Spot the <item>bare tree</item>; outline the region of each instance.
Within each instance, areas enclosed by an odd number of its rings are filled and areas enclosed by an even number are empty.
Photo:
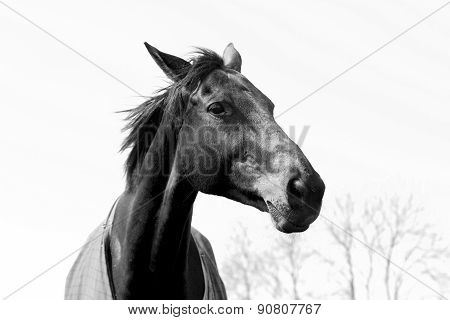
[[[266,246],[255,251],[255,244],[261,243],[260,239],[253,241],[248,235],[246,226],[239,224],[230,242],[231,252],[222,267],[222,272],[230,297],[241,299],[249,299],[265,297],[278,298],[301,299],[306,295],[312,297],[312,293],[306,289],[302,280],[303,265],[317,254],[313,249],[309,249],[302,234],[285,235],[277,232],[267,230]]]
[[[231,298],[244,299],[254,299],[256,292],[265,284],[263,272],[264,259],[259,253],[251,249],[253,248],[253,244],[248,235],[247,229],[243,224],[238,224],[234,233],[230,241],[230,254],[227,258],[222,268],[222,274],[229,294]]]
[[[311,292],[307,290],[307,288],[302,280],[303,272],[303,268],[307,263],[311,263],[313,258],[317,253],[307,245],[305,240],[302,234],[288,234],[290,235],[277,234],[277,241],[275,242],[276,248],[273,250],[278,253],[275,257],[279,267],[278,272],[279,272],[278,277],[284,279],[283,292],[285,298],[298,300],[304,298],[305,295],[311,295]]]
[[[347,196],[344,200],[337,200],[337,205],[333,219],[336,224],[329,224],[329,230],[334,242],[343,252],[344,264],[341,274],[346,284],[344,290],[348,299],[356,299],[358,290],[365,293],[365,297],[369,299],[382,288],[386,299],[398,299],[410,297],[412,293],[410,289],[414,280],[403,271],[396,267],[393,262],[405,270],[436,286],[443,283],[449,282],[449,275],[442,271],[450,256],[448,248],[442,244],[439,236],[433,231],[429,224],[424,223],[419,219],[424,209],[414,204],[411,196],[404,202],[397,195],[386,199],[377,199],[366,202],[363,209],[355,209],[355,205],[351,197]],[[361,245],[357,239],[365,243],[367,247]],[[374,253],[384,255],[383,259]],[[434,292],[425,288],[426,292]],[[441,297],[438,293],[434,297]]]
[[[412,196],[405,200],[395,196],[370,200],[359,206],[349,195],[342,199],[337,199],[333,215],[323,212],[329,222],[325,227],[329,232],[321,233],[319,241],[309,243],[309,234],[284,235],[279,233],[268,233],[264,248],[260,245],[261,239],[254,240],[249,236],[246,226],[239,224],[230,242],[230,253],[222,268],[222,272],[230,297],[241,299],[251,299],[265,297],[298,299],[309,297],[339,296],[348,299],[372,298],[397,299],[431,297],[444,298],[446,291],[450,291],[450,276],[446,268],[450,259],[449,250],[428,224],[421,222],[424,209],[414,204]],[[327,273],[330,279],[326,285],[320,288],[314,287],[315,283],[307,283],[312,273],[319,267],[324,278]],[[410,274],[415,276],[438,292],[433,291],[416,281]],[[331,243],[327,245],[326,234]],[[406,270],[409,275],[400,269]]]
[[[354,203],[348,195],[344,201],[337,199],[337,210],[341,219],[342,229],[337,229],[333,224],[328,224],[330,233],[334,241],[342,251],[345,258],[345,268],[340,272],[345,280],[346,284],[343,288],[343,292],[347,298],[352,300],[356,299],[355,277],[354,268],[354,260],[353,256],[354,248],[354,239],[352,235],[355,229],[354,216]]]

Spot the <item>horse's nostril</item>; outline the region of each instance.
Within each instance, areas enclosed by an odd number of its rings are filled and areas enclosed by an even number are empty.
[[[294,178],[290,180],[287,187],[288,197],[289,202],[293,208],[296,207],[309,206],[316,207],[320,206],[325,190],[325,186],[322,180],[318,174],[316,174],[311,176],[305,181],[299,178]]]
[[[289,181],[288,188],[288,192],[292,195],[298,198],[299,198],[305,195],[306,191],[306,188],[302,180],[298,178],[294,178]]]

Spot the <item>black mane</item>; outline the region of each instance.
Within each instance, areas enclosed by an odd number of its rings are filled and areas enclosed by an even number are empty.
[[[184,109],[184,105],[182,92],[183,88],[191,93],[208,74],[215,70],[224,68],[224,64],[222,58],[216,53],[207,49],[199,49],[195,52],[197,55],[190,59],[191,67],[186,71],[186,75],[182,80],[175,82],[164,88],[157,91],[155,95],[134,109],[121,111],[129,113],[125,119],[127,123],[122,131],[129,131],[128,135],[123,142],[120,151],[132,148],[125,163],[125,170],[128,186],[132,186],[134,173],[141,165],[146,153],[159,126],[165,112],[170,112],[176,115],[181,115]]]

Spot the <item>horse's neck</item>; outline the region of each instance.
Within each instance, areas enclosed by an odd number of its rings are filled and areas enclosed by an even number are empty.
[[[197,192],[193,190],[190,184],[173,169],[171,174],[166,177],[163,173],[157,174],[146,174],[140,181],[136,187],[122,195],[117,206],[111,237],[113,276],[113,281],[118,298],[136,298],[145,299],[152,298],[165,299],[184,298],[186,293],[186,278],[187,258],[190,239],[192,208]]]

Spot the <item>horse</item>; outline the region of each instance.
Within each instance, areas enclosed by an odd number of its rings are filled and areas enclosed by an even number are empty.
[[[198,49],[193,57],[188,60],[162,52],[145,42],[149,54],[170,80],[169,84],[136,108],[127,111],[125,130],[129,132],[120,150],[130,150],[125,164],[126,186],[114,204],[105,222],[94,231],[79,254],[66,280],[65,299],[226,299],[226,292],[218,271],[211,246],[207,238],[191,226],[194,202],[198,192],[224,197],[269,213],[276,228],[283,233],[304,232],[318,217],[326,185],[298,146],[292,141],[274,120],[274,104],[241,73],[242,57],[230,42],[221,56],[209,49]]]

